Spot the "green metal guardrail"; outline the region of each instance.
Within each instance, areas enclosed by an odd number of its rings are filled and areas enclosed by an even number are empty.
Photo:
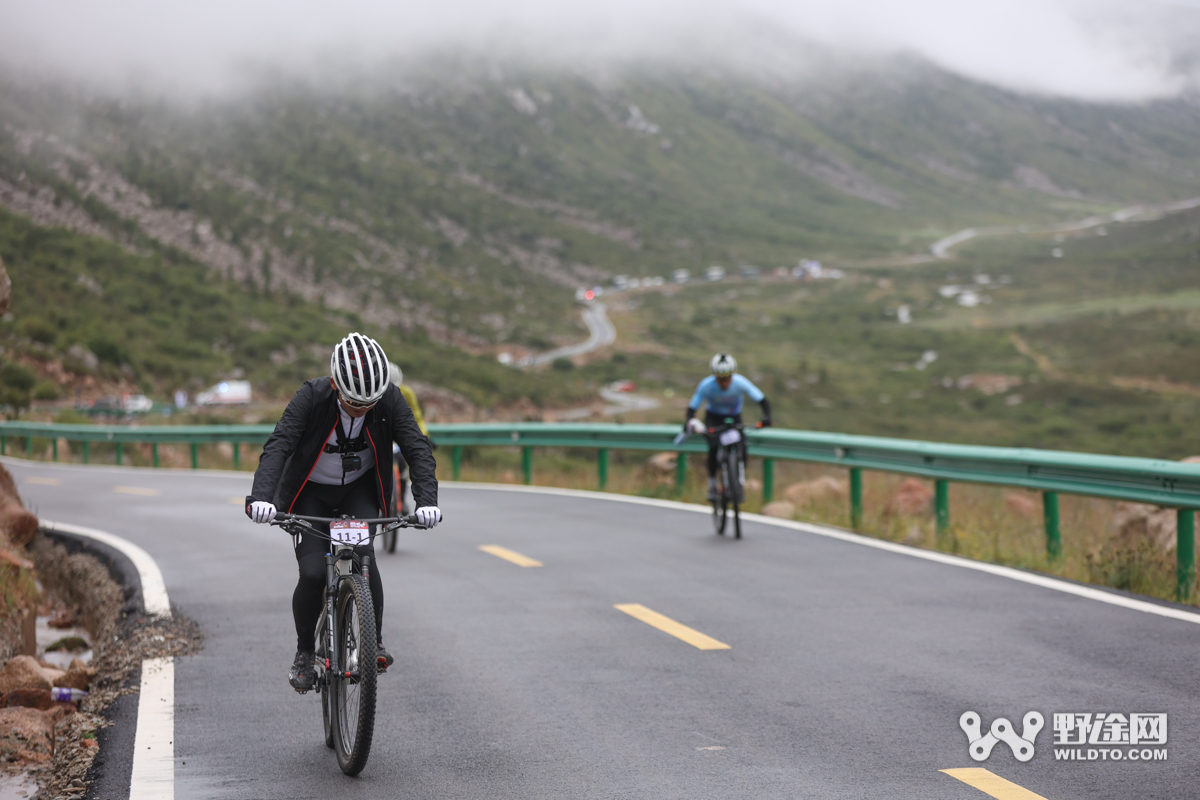
[[[1177,592],[1180,599],[1191,595],[1195,572],[1194,545],[1194,510],[1200,507],[1200,464],[1032,449],[973,446],[781,429],[747,430],[750,454],[763,459],[763,500],[769,503],[774,493],[774,460],[783,459],[823,463],[848,468],[850,481],[850,521],[855,530],[862,524],[862,470],[879,470],[919,476],[935,480],[935,516],[939,540],[949,534],[949,481],[1023,487],[1042,492],[1047,552],[1052,559],[1062,554],[1057,495],[1065,493],[1141,502],[1177,508]],[[532,422],[502,423],[431,424],[429,428],[441,447],[450,449],[452,476],[458,480],[465,446],[520,446],[524,483],[533,483],[533,449],[540,447],[597,449],[598,487],[605,489],[608,473],[608,452],[612,449],[706,452],[705,440],[694,437],[677,447],[673,442],[678,426]],[[116,462],[121,464],[123,443],[151,442],[154,467],[159,465],[158,444],[183,443],[191,445],[192,467],[198,467],[197,447],[202,443],[232,443],[234,467],[240,466],[240,444],[262,445],[273,429],[271,425],[184,426],[100,426],[4,422],[0,424],[0,455],[7,452],[9,439],[23,439],[25,454],[32,454],[34,438],[49,440],[56,461],[59,438],[83,443],[83,462],[88,463],[90,442],[114,442]],[[678,458],[676,472],[676,491],[683,491],[688,459]]]

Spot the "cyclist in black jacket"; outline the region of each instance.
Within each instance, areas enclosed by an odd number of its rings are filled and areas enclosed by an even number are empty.
[[[278,510],[309,516],[384,517],[396,485],[392,477],[392,441],[399,445],[409,465],[418,522],[431,528],[442,520],[437,497],[436,466],[428,439],[421,432],[400,390],[389,382],[389,362],[381,346],[371,338],[352,332],[336,346],[331,358],[331,375],[307,381],[298,389],[264,448],[246,504],[246,514],[257,523],[271,522]],[[288,679],[296,691],[307,691],[315,685],[314,634],[321,610],[325,576],[324,556],[329,550],[329,541],[299,535],[294,544],[300,575],[292,600],[298,649]],[[371,556],[370,582],[377,626],[379,670],[384,670],[394,662],[382,644],[383,591],[372,545],[356,547],[358,554]]]

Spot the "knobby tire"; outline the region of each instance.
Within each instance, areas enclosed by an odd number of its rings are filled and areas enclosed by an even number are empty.
[[[335,752],[340,767],[345,774],[354,776],[361,772],[367,763],[372,742],[376,703],[376,627],[371,594],[367,580],[360,575],[352,575],[339,581],[339,593],[336,611],[338,665],[341,670],[357,671],[359,676],[356,682],[341,676],[331,676],[329,687],[332,699]]]

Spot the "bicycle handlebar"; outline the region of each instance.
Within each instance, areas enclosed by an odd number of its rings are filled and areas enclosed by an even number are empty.
[[[300,515],[278,512],[269,524],[282,527],[289,522],[300,523],[312,533],[320,537],[330,539],[329,535],[318,531],[309,524],[310,522],[327,523],[345,520],[380,525],[376,530],[370,533],[371,540],[388,530],[404,528],[413,528],[421,530],[428,530],[428,526],[419,523],[415,515],[396,517],[357,519],[346,517],[321,517]]]

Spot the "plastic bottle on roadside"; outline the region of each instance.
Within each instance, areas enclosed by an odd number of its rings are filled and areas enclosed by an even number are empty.
[[[55,702],[78,702],[87,696],[87,692],[76,688],[60,687],[54,687],[51,691],[51,699]]]

